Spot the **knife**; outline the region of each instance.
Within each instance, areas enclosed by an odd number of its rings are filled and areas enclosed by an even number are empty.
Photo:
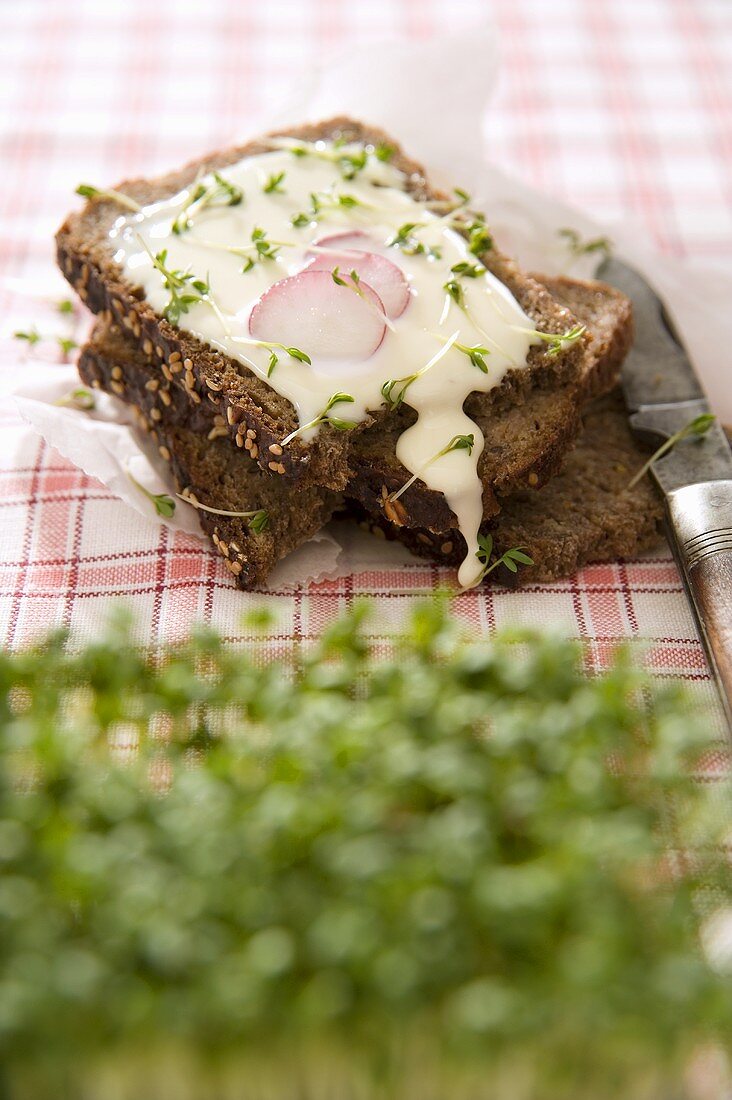
[[[732,731],[732,452],[722,428],[716,420],[702,437],[684,439],[649,467],[653,478],[663,494],[669,541],[685,585],[711,669],[714,674],[729,726]],[[708,402],[685,349],[658,295],[639,273],[612,256],[602,264],[597,276],[624,292],[632,300],[636,332],[634,345],[624,364],[621,381],[633,433],[646,443],[670,438],[697,417],[710,411]]]

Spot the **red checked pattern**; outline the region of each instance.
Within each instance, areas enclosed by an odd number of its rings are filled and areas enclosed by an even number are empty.
[[[15,294],[13,279],[46,287],[50,276],[53,230],[71,203],[80,178],[110,183],[131,173],[149,174],[229,142],[278,95],[288,70],[358,37],[397,33],[417,39],[468,26],[489,11],[502,42],[503,64],[489,129],[495,159],[501,166],[607,222],[623,219],[637,223],[661,251],[703,262],[728,262],[732,252],[732,5],[725,0],[427,0],[291,0],[261,5],[247,0],[209,0],[204,7],[188,2],[27,0],[3,7],[0,43],[0,139],[3,185],[0,195],[1,334],[0,357],[4,390],[32,369],[33,361],[9,335],[17,328],[59,324],[50,305]],[[239,616],[262,596],[238,593],[217,556],[202,542],[142,520],[44,444],[4,401],[0,417],[0,622],[6,643],[18,646],[61,623],[86,633],[96,630],[113,603],[124,601],[137,611],[140,638],[180,637],[196,619],[216,623],[233,640],[246,638]],[[617,640],[635,636],[647,640],[649,664],[660,673],[700,681],[700,695],[712,699],[706,666],[674,565],[665,549],[641,561],[594,566],[566,581],[512,593],[492,589],[463,594],[455,610],[476,633],[487,633],[504,624],[559,625],[589,641],[590,663],[599,668]],[[449,573],[419,560],[395,567],[386,556],[384,568],[266,597],[277,617],[269,648],[310,640],[357,595],[370,594],[377,604],[373,630],[379,636],[401,621],[418,596],[451,579]]]

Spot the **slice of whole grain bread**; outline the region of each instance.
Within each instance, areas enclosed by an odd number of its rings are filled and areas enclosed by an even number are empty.
[[[160,376],[128,339],[99,323],[79,359],[80,376],[87,384],[114,394],[138,410],[143,426],[152,433],[180,488],[191,487],[202,503],[231,510],[269,509],[270,525],[261,535],[253,535],[245,521],[199,512],[202,528],[210,535],[241,588],[262,584],[274,563],[314,533],[338,505],[338,496],[317,488],[305,489],[259,470],[244,448],[231,447],[217,411],[208,402],[193,409],[179,389]],[[646,457],[629,432],[625,409],[617,390],[593,401],[586,410],[583,431],[564,468],[541,492],[524,492],[507,501],[492,531],[497,555],[514,546],[526,546],[536,565],[522,568],[516,576],[497,569],[491,579],[520,584],[549,582],[570,574],[585,563],[631,556],[658,540],[661,524],[661,505],[647,478],[630,490],[627,483]],[[394,526],[379,509],[369,512],[358,501],[350,501],[349,514],[378,536],[399,540],[418,554],[450,565],[461,560],[460,535]]]
[[[166,378],[184,388],[193,404],[212,397],[233,439],[252,438],[254,458],[265,468],[306,483],[323,485],[339,490],[345,488],[354,473],[348,457],[354,443],[374,419],[386,426],[394,415],[383,407],[354,431],[340,432],[324,426],[310,443],[297,438],[282,453],[279,442],[298,425],[292,405],[239,361],[233,360],[181,329],[172,326],[147,303],[140,287],[130,282],[114,259],[115,248],[108,235],[121,210],[115,202],[96,197],[66,219],[56,235],[58,266],[91,310],[122,325],[145,352],[154,357]],[[470,399],[485,417],[516,405],[537,388],[563,401],[586,370],[589,341],[583,337],[556,356],[549,355],[543,343],[530,349],[527,369],[512,370],[494,391]],[[430,186],[422,167],[406,156],[391,138],[379,130],[342,116],[314,125],[295,127],[279,134],[307,140],[334,139],[392,146],[392,163],[407,175],[407,190],[420,199],[445,200],[448,196]],[[479,258],[491,272],[508,287],[532,321],[542,331],[561,334],[576,322],[570,310],[559,304],[539,282],[524,274],[494,246]],[[268,150],[268,136],[199,160],[163,177],[123,181],[117,188],[142,204],[163,200],[189,185],[199,173],[223,168],[245,157]],[[546,448],[558,444],[557,430],[551,426]],[[537,468],[550,467],[537,456]],[[405,375],[414,364],[404,363]],[[571,436],[565,424],[564,437]]]
[[[221,417],[208,401],[192,407],[184,392],[161,377],[157,368],[150,366],[133,342],[98,325],[79,358],[79,373],[86,385],[114,394],[133,407],[139,428],[153,437],[161,457],[168,463],[179,492],[190,491],[201,504],[228,511],[267,512],[267,526],[257,534],[245,518],[223,516],[200,510],[196,511],[201,528],[212,540],[240,589],[251,589],[263,585],[276,563],[308,540],[326,524],[341,501],[337,493],[313,486],[297,486],[262,469],[249,455],[246,447],[232,447]]]
[[[483,485],[484,520],[488,521],[499,513],[504,499],[517,492],[541,488],[559,469],[580,428],[582,409],[589,399],[605,392],[616,384],[620,367],[633,341],[632,305],[622,293],[602,282],[536,275],[556,299],[587,327],[589,339],[581,377],[576,388],[566,387],[554,391],[539,387],[531,391],[522,403],[502,410],[500,415],[471,396],[465,406],[482,430],[486,442],[478,466]],[[415,414],[404,406],[389,422],[363,433],[354,442],[351,454],[352,477],[347,492],[370,512],[382,511],[388,521],[408,527],[424,527],[443,534],[455,527],[455,518],[444,497],[418,480],[394,503],[388,497],[411,476],[395,456],[398,436],[414,422]]]
[[[632,488],[627,485],[648,456],[635,441],[628,426],[628,415],[618,389],[594,400],[585,411],[583,430],[561,473],[540,491],[516,495],[507,501],[491,532],[496,559],[510,548],[523,547],[535,564],[520,567],[516,575],[501,566],[490,577],[511,586],[550,582],[570,575],[585,564],[630,557],[660,541],[663,507],[647,476]],[[380,537],[399,540],[416,554],[447,564],[458,564],[464,556],[466,546],[457,530],[441,536],[427,530],[395,526],[380,513],[366,511],[360,503],[353,503],[350,514],[364,527]]]

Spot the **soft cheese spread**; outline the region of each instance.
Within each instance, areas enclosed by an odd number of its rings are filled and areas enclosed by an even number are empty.
[[[539,340],[532,323],[506,287],[481,265],[466,238],[455,230],[455,207],[418,201],[406,190],[407,179],[380,149],[282,138],[269,152],[249,157],[201,179],[173,197],[120,216],[112,231],[116,261],[156,310],[203,341],[250,368],[296,408],[300,437],[307,440],[325,421],[346,430],[383,405],[403,402],[415,410],[418,419],[398,438],[397,457],[412,475],[445,496],[468,548],[458,576],[462,586],[475,585],[482,575],[478,538],[482,514],[482,485],[477,468],[484,441],[479,427],[462,409],[468,394],[495,388],[509,369],[525,367],[529,346]]]

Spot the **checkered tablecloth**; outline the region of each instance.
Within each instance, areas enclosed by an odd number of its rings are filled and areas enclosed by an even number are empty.
[[[155,172],[228,142],[277,97],[290,72],[329,49],[382,33],[425,39],[492,15],[501,44],[503,65],[489,126],[494,160],[504,168],[608,223],[634,220],[661,251],[698,261],[728,263],[732,254],[732,4],[725,0],[358,0],[209,0],[204,4],[181,0],[27,0],[17,3],[0,4],[0,246],[2,321],[1,365],[4,390],[34,369],[34,357],[54,358],[54,344],[39,344],[28,356],[10,334],[20,328],[60,331],[64,324],[45,297],[62,291],[52,283],[52,237],[81,178],[102,181]],[[7,643],[16,646],[61,623],[87,633],[98,629],[112,602],[125,601],[137,611],[140,638],[170,638],[183,634],[195,619],[216,623],[231,639],[242,638],[241,612],[263,596],[237,593],[221,561],[202,542],[143,520],[54,452],[21,421],[8,400],[0,408],[0,619]],[[666,551],[641,560],[593,567],[564,582],[514,593],[488,589],[463,594],[455,610],[478,633],[507,623],[558,624],[589,641],[592,658],[599,665],[617,640],[631,636],[648,640],[650,664],[660,672],[708,682],[704,659],[675,569]],[[360,592],[375,597],[377,634],[402,619],[418,595],[449,579],[447,573],[416,559],[406,564],[386,551],[382,562],[345,578],[265,595],[278,621],[271,642],[310,638]]]

